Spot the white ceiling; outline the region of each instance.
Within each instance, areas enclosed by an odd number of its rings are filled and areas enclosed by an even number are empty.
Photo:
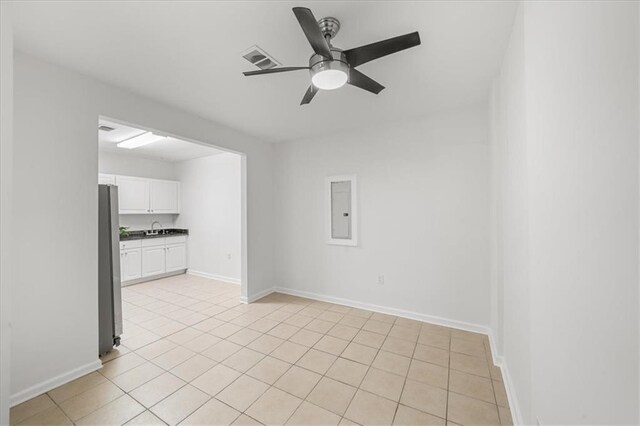
[[[112,131],[98,131],[99,139],[99,148],[100,152],[107,152],[121,155],[146,158],[170,162],[179,162],[218,154],[224,151],[171,137],[143,146],[133,149],[118,148],[117,143],[146,132],[145,130],[102,119],[99,119],[99,125],[105,125],[115,129]]]
[[[434,111],[474,105],[486,101],[491,81],[497,70],[510,33],[517,2],[496,1],[438,2],[399,1],[305,2],[264,1],[260,2],[120,2],[87,1],[77,2],[22,2],[14,2],[15,38],[18,49],[132,91],[172,105],[270,141],[288,140],[424,115]],[[350,48],[418,30],[423,45],[362,65],[360,70],[387,87],[379,96],[351,87],[318,94],[310,105],[298,106],[309,83],[309,75],[305,70],[265,76],[245,77],[240,73],[253,68],[240,54],[255,43],[286,66],[306,66],[312,51],[291,10],[295,6],[310,7],[317,18],[334,15],[343,25],[333,44],[338,47]]]

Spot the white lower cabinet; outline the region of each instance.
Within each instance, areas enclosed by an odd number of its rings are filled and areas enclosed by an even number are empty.
[[[171,237],[136,240],[128,240],[120,243],[121,255],[121,281],[125,283],[143,278],[152,278],[161,274],[183,270],[187,269],[187,265],[186,236]]]
[[[132,249],[126,249],[121,251],[121,263],[122,281],[127,281],[137,279],[142,276],[142,272],[141,268],[142,264],[142,252],[140,248],[134,248]]]

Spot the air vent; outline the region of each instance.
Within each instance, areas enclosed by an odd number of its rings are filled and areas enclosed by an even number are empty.
[[[276,60],[259,47],[255,45],[242,53],[243,58],[244,58],[252,64],[261,69],[268,69],[273,68],[281,64]]]
[[[99,125],[98,129],[101,131],[109,132],[115,130],[115,128],[109,126],[103,125]]]

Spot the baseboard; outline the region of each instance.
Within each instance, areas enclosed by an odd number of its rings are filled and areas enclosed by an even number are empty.
[[[280,287],[274,287],[272,291],[311,299],[321,301],[343,305],[401,317],[462,330],[489,335],[491,330],[488,327],[462,321],[448,319],[436,316],[427,315],[411,311],[401,309],[385,307],[373,304],[355,301],[353,300],[330,296],[304,291]]]
[[[97,358],[96,360],[92,362],[57,376],[51,379],[42,382],[11,395],[10,405],[12,407],[42,394],[56,388],[69,382],[101,368],[103,363]]]
[[[252,295],[250,295],[247,297],[241,297],[240,299],[242,303],[252,303],[276,291],[274,288],[269,288],[267,289]]]
[[[187,274],[201,277],[208,278],[220,281],[239,285],[241,284],[241,280],[237,278],[223,276],[221,275],[213,274],[197,271],[188,268]]]
[[[173,271],[155,275],[149,276],[121,282],[122,287],[125,287],[142,283],[156,280],[168,277],[179,275],[186,273],[187,269],[181,269],[179,270]]]

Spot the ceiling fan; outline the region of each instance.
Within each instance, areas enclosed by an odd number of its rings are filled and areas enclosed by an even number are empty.
[[[354,68],[355,67],[387,55],[420,45],[419,32],[415,32],[347,50],[343,50],[333,46],[331,42],[340,29],[340,23],[336,18],[326,17],[317,21],[309,8],[295,7],[293,11],[304,33],[315,53],[309,58],[309,67],[279,67],[254,71],[244,72],[244,76],[250,76],[300,70],[309,70],[311,77],[311,83],[304,96],[300,105],[308,104],[319,90],[331,90],[339,88],[347,83],[376,94],[382,91],[385,87]]]

